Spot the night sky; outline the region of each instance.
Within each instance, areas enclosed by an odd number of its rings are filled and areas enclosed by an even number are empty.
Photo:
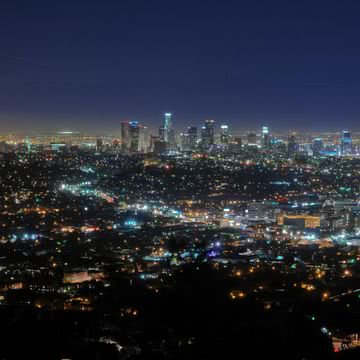
[[[21,130],[45,131],[53,129],[82,129],[107,131],[118,128],[122,119],[135,119],[154,127],[159,125],[162,112],[170,111],[174,113],[176,128],[180,130],[190,124],[199,125],[202,120],[210,118],[240,130],[267,125],[274,129],[311,129],[328,130],[345,128],[359,129],[360,107],[360,1],[328,1],[185,0],[104,0],[100,1],[62,0],[0,0],[0,130]]]

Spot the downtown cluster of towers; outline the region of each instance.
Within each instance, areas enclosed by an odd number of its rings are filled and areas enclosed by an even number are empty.
[[[215,148],[228,149],[231,147],[239,149],[242,145],[242,138],[239,136],[231,136],[229,126],[223,123],[218,130],[216,129],[214,120],[205,120],[199,131],[197,127],[193,126],[189,126],[186,132],[182,133],[178,136],[175,135],[172,113],[164,113],[162,124],[159,128],[158,135],[151,135],[148,128],[136,121],[123,121],[121,124],[121,148],[124,153],[153,152],[159,154],[168,152],[185,151],[208,151]],[[264,149],[281,149],[290,155],[294,155],[300,151],[300,145],[295,134],[290,134],[285,145],[283,141],[272,136],[267,126],[263,126],[260,137],[254,132],[248,132],[246,140],[246,146],[255,147],[260,147]],[[353,154],[352,137],[350,131],[344,130],[340,139],[340,143],[333,155],[347,156]],[[325,150],[324,140],[320,138],[315,138],[308,148],[315,155],[321,155]]]
[[[150,135],[147,127],[136,121],[123,121],[121,124],[121,146],[123,151],[131,153],[152,151],[150,152],[162,153],[181,150],[184,151],[191,151],[200,148],[203,150],[209,150],[212,146],[216,145],[215,132],[215,120],[206,120],[201,128],[200,135],[196,126],[189,126],[186,133],[181,133],[179,137],[175,136],[172,113],[165,113],[162,124],[159,128],[158,135]],[[229,129],[228,125],[221,125],[220,130],[220,134],[219,145],[225,146],[229,144],[230,138]]]

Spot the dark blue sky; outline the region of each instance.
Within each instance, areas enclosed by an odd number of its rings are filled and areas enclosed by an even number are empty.
[[[359,129],[360,107],[360,1],[328,1],[184,0],[86,0],[0,0],[0,129],[35,130],[69,128],[109,130],[117,128],[122,119],[136,119],[152,126],[159,125],[161,112],[174,111],[176,125],[179,130],[191,123],[198,124],[204,119],[211,118],[239,129],[254,127],[266,124],[275,129],[340,129],[344,127]]]

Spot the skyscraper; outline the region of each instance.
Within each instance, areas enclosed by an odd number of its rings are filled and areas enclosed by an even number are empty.
[[[228,145],[229,143],[229,129],[228,125],[221,125],[220,138],[220,143],[223,145]]]
[[[214,133],[215,121],[213,120],[207,120],[206,119],[205,124],[207,135],[209,139],[209,144],[212,145],[214,144]]]
[[[312,148],[313,152],[313,156],[319,156],[324,147],[324,144],[323,139],[319,138],[315,138],[313,141],[313,145]]]
[[[175,150],[176,148],[175,133],[173,128],[173,124],[172,113],[165,113],[164,116],[164,122],[162,128],[160,128],[159,133],[160,137],[167,143],[167,146],[169,150]]]
[[[137,152],[139,151],[140,135],[140,126],[138,122],[136,121],[133,121],[129,122],[129,148],[130,152]]]
[[[181,150],[184,151],[189,151],[191,150],[190,141],[190,137],[188,133],[182,133],[180,134],[181,142]]]
[[[295,134],[290,134],[288,138],[288,154],[291,156],[295,155],[299,150],[299,143],[298,145],[297,140]]]
[[[150,148],[150,138],[149,131],[148,127],[141,125],[139,127],[139,142],[138,151],[144,152],[148,152]]]
[[[242,140],[240,136],[237,136],[232,139],[234,140],[230,142],[229,146],[229,150],[231,153],[238,154],[241,152],[242,148]]]
[[[201,139],[200,144],[202,149],[204,149],[206,146],[206,141],[207,137],[206,132],[206,127],[204,126],[202,126],[200,132],[200,137]]]
[[[271,146],[271,135],[267,126],[263,126],[265,127],[262,127],[262,147],[266,149],[269,149]]]
[[[152,152],[153,152],[158,155],[163,154],[166,152],[166,144],[163,140],[159,139],[153,139],[153,143]]]
[[[352,154],[352,137],[350,131],[346,130],[344,130],[343,133],[341,140],[341,144],[340,153],[341,156],[347,156]]]
[[[256,133],[252,132],[250,132],[247,136],[247,141],[248,145],[256,145],[257,141],[257,137]]]
[[[165,141],[164,131],[164,127],[162,124],[159,128],[159,137],[161,141]]]
[[[197,127],[188,127],[189,143],[191,151],[192,150],[196,149],[197,145],[197,141],[198,133]]]
[[[205,122],[205,126],[202,127],[201,132],[201,140],[202,146],[206,149],[210,148],[214,143],[214,129],[215,121],[213,120],[206,120]]]
[[[163,125],[164,133],[164,141],[169,142],[169,134],[172,129],[173,125],[172,120],[172,114],[170,113],[165,113],[164,116],[164,121]]]
[[[125,152],[129,151],[130,145],[129,131],[130,125],[129,121],[122,121],[121,124],[121,148],[123,152]]]
[[[96,142],[96,150],[99,152],[103,150],[103,140],[101,139],[97,139]]]

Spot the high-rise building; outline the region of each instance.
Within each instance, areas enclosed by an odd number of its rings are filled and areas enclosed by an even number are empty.
[[[352,154],[352,137],[350,131],[346,130],[344,130],[343,133],[341,140],[341,144],[340,153],[341,156],[347,156]]]
[[[101,139],[97,139],[96,144],[96,150],[99,152],[103,150],[103,140]]]
[[[160,137],[151,135],[150,140],[150,151],[158,155],[164,154],[166,151],[166,143]]]
[[[198,133],[197,127],[188,127],[188,132],[190,149],[192,150],[196,149],[197,145],[197,141]]]
[[[169,132],[169,134],[168,139],[169,137],[168,146],[169,150],[175,150],[177,149],[177,145],[175,137],[175,133],[173,129],[172,128]]]
[[[247,136],[247,144],[250,145],[256,145],[257,143],[257,137],[256,133],[252,132],[250,132]]]
[[[164,120],[163,125],[159,130],[159,134],[161,139],[165,142],[166,142],[168,150],[176,150],[176,146],[175,133],[173,128],[173,124],[172,113],[165,113],[164,116]]]
[[[200,130],[200,137],[201,139],[200,144],[203,149],[205,147],[206,135],[206,127],[204,126],[202,126]]]
[[[263,126],[265,127],[262,127],[262,147],[266,149],[269,149],[271,146],[271,135],[268,127],[267,126]]]
[[[164,131],[164,127],[162,124],[159,128],[159,137],[161,141],[165,141]]]
[[[140,124],[136,121],[123,121],[121,124],[121,147],[123,152],[148,152],[150,145],[150,137],[148,132],[148,128]]]
[[[154,145],[154,153],[158,154],[161,155],[159,154],[164,154],[166,151],[166,143],[162,141],[156,141]]]
[[[24,145],[25,145],[25,151],[29,153],[31,152],[32,144],[31,140],[27,137],[26,137]]]
[[[214,131],[215,121],[213,120],[206,120],[205,122],[205,126],[202,127],[201,132],[201,142],[203,147],[207,149],[211,147],[214,143]]]
[[[173,131],[173,127],[172,114],[170,113],[165,113],[164,116],[163,130],[164,134],[163,134],[165,143],[166,142],[170,142],[171,132]]]
[[[288,138],[288,154],[291,156],[295,155],[299,150],[299,145],[296,138],[295,134],[290,134]]]
[[[220,143],[223,145],[228,145],[229,143],[229,137],[230,137],[229,133],[229,129],[228,125],[221,125],[220,132]]]
[[[150,137],[150,152],[153,152],[154,150],[155,142],[158,141],[162,141],[159,136],[158,136],[151,134]]]
[[[122,121],[121,124],[121,148],[123,152],[126,152],[130,150],[130,140],[129,133],[130,125],[129,121]]]
[[[139,146],[138,151],[143,152],[148,152],[150,147],[150,142],[149,129],[145,126],[140,125],[139,128]]]
[[[184,151],[189,151],[191,150],[190,141],[190,137],[188,133],[182,133],[180,134],[181,142],[181,150]]]
[[[274,152],[279,154],[283,155],[287,153],[287,144],[281,139],[272,139],[272,147]]]
[[[235,136],[237,137],[234,137],[232,141],[231,141],[229,145],[229,149],[230,153],[237,154],[239,154],[241,152],[242,148],[242,140],[240,136]]]
[[[139,148],[140,128],[139,123],[136,121],[132,121],[130,122],[129,123],[129,141],[130,145],[129,148],[130,152],[138,152]]]
[[[324,144],[323,139],[319,138],[315,138],[313,141],[312,149],[313,151],[313,156],[319,156],[324,147]]]
[[[215,121],[213,120],[206,120],[205,122],[206,132],[209,140],[209,144],[212,145],[214,144],[214,134],[215,128],[214,130],[215,125]]]

